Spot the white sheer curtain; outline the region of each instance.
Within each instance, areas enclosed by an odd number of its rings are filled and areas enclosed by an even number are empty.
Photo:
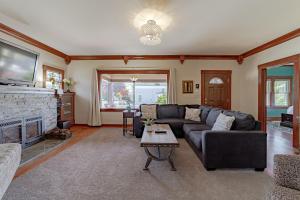
[[[171,104],[176,104],[176,97],[177,99],[176,91],[177,87],[176,89],[176,69],[174,68],[170,68],[169,76],[168,91],[168,103]]]
[[[95,69],[93,70],[92,79],[91,92],[90,105],[89,116],[88,125],[91,126],[101,126],[101,122],[100,107],[100,100],[98,84],[98,80],[97,69]]]

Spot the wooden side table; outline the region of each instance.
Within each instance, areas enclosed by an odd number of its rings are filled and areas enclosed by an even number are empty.
[[[134,119],[134,118],[136,111],[134,110],[129,110],[131,111],[125,110],[123,112],[123,136],[125,136],[126,132],[127,134],[129,130],[128,127],[128,119],[131,118],[132,118],[133,121]],[[132,135],[134,135],[134,128],[132,128]]]

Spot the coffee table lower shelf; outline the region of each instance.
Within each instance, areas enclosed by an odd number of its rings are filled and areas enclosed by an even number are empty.
[[[176,170],[173,159],[173,155],[176,147],[179,147],[179,145],[140,145],[145,148],[144,149],[147,156],[148,157],[145,165],[144,170],[148,170],[150,168],[148,168],[152,160],[159,161],[165,161],[169,160],[168,161],[171,166],[171,170],[173,171],[177,171]],[[168,148],[170,149],[169,153],[167,157],[161,157],[160,150],[161,147]],[[158,151],[158,156],[154,155],[149,151],[148,147],[157,147]]]

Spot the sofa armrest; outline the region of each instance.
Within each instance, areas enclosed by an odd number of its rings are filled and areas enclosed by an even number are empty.
[[[298,155],[279,155],[279,154],[274,156],[274,175],[275,183],[281,186],[286,187],[293,189],[299,190],[300,192],[300,156]]]
[[[143,121],[141,117],[142,116],[136,113],[133,119],[133,130],[134,134],[137,138],[141,138],[143,133],[144,126]]]
[[[260,131],[215,131],[209,130],[207,131],[203,131],[202,136],[202,155],[203,163],[206,168],[218,168],[222,167],[226,168],[237,167],[242,167],[262,169],[266,168],[267,148],[267,133]]]
[[[257,131],[261,130],[261,122],[259,121],[255,121],[255,130],[259,130]]]

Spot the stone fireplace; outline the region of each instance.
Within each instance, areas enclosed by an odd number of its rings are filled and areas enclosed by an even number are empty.
[[[19,87],[15,86],[0,86],[0,143],[16,142],[22,144],[23,148],[31,145],[42,139],[45,132],[51,130],[57,126],[57,100],[55,96],[54,90],[42,88]]]

